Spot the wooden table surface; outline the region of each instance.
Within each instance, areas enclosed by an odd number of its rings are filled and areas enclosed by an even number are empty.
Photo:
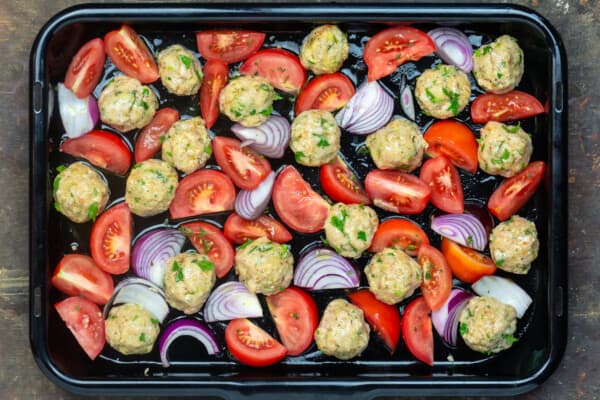
[[[600,395],[600,335],[598,289],[600,269],[596,263],[600,260],[598,199],[600,183],[600,39],[600,2],[596,0],[526,0],[513,2],[531,7],[547,17],[562,35],[569,57],[569,174],[569,193],[568,238],[569,274],[568,297],[569,329],[567,349],[563,361],[554,374],[542,387],[518,399],[597,399]],[[28,333],[28,172],[29,165],[28,140],[28,56],[35,35],[50,17],[62,9],[78,2],[73,0],[1,0],[0,8],[0,189],[0,280],[0,399],[74,399],[79,397],[63,391],[47,380],[35,364],[29,348]]]

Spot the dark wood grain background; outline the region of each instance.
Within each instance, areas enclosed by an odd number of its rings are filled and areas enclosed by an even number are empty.
[[[600,2],[596,0],[524,0],[513,2],[531,7],[547,17],[561,34],[567,50],[569,63],[569,128],[568,132],[569,154],[569,197],[568,234],[569,278],[568,294],[569,330],[567,349],[563,361],[552,377],[538,389],[517,398],[546,400],[597,399],[600,395],[600,323],[600,265],[599,222],[600,152]],[[71,0],[0,0],[0,311],[0,399],[74,399],[79,397],[63,391],[48,381],[37,368],[30,351],[28,337],[28,172],[28,56],[35,36],[45,22],[55,13],[78,2]]]

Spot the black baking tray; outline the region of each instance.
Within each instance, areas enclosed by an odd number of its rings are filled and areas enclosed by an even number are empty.
[[[186,395],[231,398],[303,398],[313,393],[333,398],[366,398],[407,395],[512,395],[532,390],[550,376],[560,361],[565,348],[567,325],[567,298],[566,227],[567,203],[566,175],[567,161],[567,67],[564,49],[556,30],[540,15],[524,7],[512,5],[464,5],[336,4],[186,4],[84,5],[65,10],[52,18],[40,31],[31,51],[30,110],[31,169],[30,174],[30,339],[35,361],[50,380],[70,392],[100,395]],[[453,350],[435,338],[435,365],[431,368],[415,360],[401,343],[393,357],[386,353],[373,334],[369,348],[360,358],[344,362],[321,356],[313,345],[303,357],[287,359],[276,366],[260,369],[241,366],[228,356],[209,357],[192,341],[181,340],[171,348],[172,368],[161,368],[156,349],[148,357],[120,357],[108,347],[94,363],[85,356],[52,307],[61,297],[48,281],[61,255],[71,252],[74,243],[85,253],[90,225],[75,226],[59,216],[52,207],[51,187],[57,165],[75,160],[56,151],[62,130],[54,102],[54,86],[63,79],[72,56],[84,42],[127,23],[158,47],[177,42],[195,50],[194,32],[211,27],[247,28],[267,32],[266,46],[282,46],[297,50],[291,42],[298,42],[314,25],[328,22],[339,23],[349,32],[350,41],[360,46],[364,38],[391,24],[410,24],[425,30],[444,24],[458,27],[485,40],[506,33],[517,37],[525,55],[525,74],[520,87],[544,102],[548,113],[525,121],[523,127],[533,135],[534,159],[546,160],[548,167],[542,187],[520,214],[536,221],[541,243],[540,255],[528,276],[515,278],[535,300],[518,327],[519,342],[510,349],[495,356],[478,355],[461,346]],[[478,172],[474,177],[461,172],[466,198],[483,201],[501,181]],[[365,138],[357,136],[344,142],[342,152],[361,176],[373,165],[355,149]],[[407,63],[399,72],[381,81],[392,92],[398,93],[400,72],[405,73],[413,86],[416,72],[432,65],[433,56],[416,63]],[[174,106],[183,114],[197,115],[197,96],[173,102],[165,97],[160,103]],[[351,58],[343,67],[358,71],[352,78],[361,82],[366,68],[357,58]],[[318,236],[298,235],[292,244],[296,257],[302,246],[319,240]],[[136,233],[150,225],[163,223],[164,215],[148,220],[135,219]],[[345,295],[343,291],[315,294],[321,310],[329,299]],[[113,189],[112,202],[124,186],[123,179],[106,174]],[[212,131],[228,135],[230,123],[222,116]],[[427,228],[432,206],[414,220]],[[299,169],[313,185],[318,181],[313,168]],[[421,114],[416,121],[423,130],[433,121]],[[274,334],[267,314],[257,322]],[[468,109],[458,117],[477,131],[478,126],[468,121]],[[215,324],[210,327],[221,337],[225,325]],[[284,116],[291,112],[290,106],[275,106]],[[289,152],[282,162],[272,163],[274,169],[292,159]],[[222,224],[223,214],[204,218]],[[131,143],[133,134],[123,136]]]

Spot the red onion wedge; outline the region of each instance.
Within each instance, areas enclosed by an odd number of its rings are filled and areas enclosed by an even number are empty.
[[[225,321],[240,318],[257,318],[263,316],[263,311],[257,296],[249,291],[242,282],[230,281],[221,285],[214,290],[206,302],[204,309],[204,318],[206,322]]]
[[[359,287],[359,276],[357,270],[349,261],[332,250],[324,247],[318,247],[309,251],[300,258],[295,269],[294,276],[294,285],[309,290],[339,289],[354,288]]]
[[[116,305],[130,303],[139,304],[149,312],[162,324],[169,312],[169,307],[165,299],[165,295],[161,288],[149,281],[141,278],[133,277],[122,280],[114,289],[113,295],[104,308],[103,316],[106,319],[111,308]]]
[[[91,95],[84,98],[80,99],[70,90],[65,87],[62,83],[58,83],[58,93],[59,111],[62,123],[68,138],[75,138],[81,136],[93,129],[97,123],[99,118],[99,109],[95,98]]]
[[[262,181],[256,189],[250,191],[246,190],[240,190],[235,200],[235,211],[242,217],[249,220],[254,220],[260,216],[266,208],[270,200],[276,175],[272,170],[267,177]]]
[[[445,62],[449,64],[454,65],[466,73],[472,72],[473,64],[472,58],[473,52],[472,46],[467,36],[462,32],[455,28],[441,27],[429,31],[428,34],[432,39],[436,46],[436,54]]]
[[[441,235],[464,246],[478,250],[483,251],[487,245],[488,238],[485,227],[473,214],[446,214],[433,218],[431,225],[431,229]]]
[[[288,146],[291,136],[291,126],[287,119],[278,115],[270,115],[266,122],[257,127],[245,127],[239,124],[234,124],[231,129],[234,134],[242,141],[242,146],[247,145],[258,153],[270,158],[281,158]]]
[[[221,352],[221,348],[218,343],[214,334],[208,327],[198,321],[190,319],[180,319],[170,324],[161,335],[159,342],[160,359],[163,367],[167,368],[169,367],[168,352],[170,345],[178,338],[182,336],[189,336],[199,341],[205,348],[209,355],[213,355]]]
[[[163,280],[166,260],[180,253],[186,239],[184,234],[177,229],[162,227],[148,232],[139,237],[135,242],[133,247],[131,259],[134,272],[140,277],[148,280],[160,287],[163,287]]]
[[[472,285],[472,289],[480,296],[490,296],[501,302],[512,306],[515,308],[518,318],[522,318],[526,311],[533,301],[531,297],[519,286],[511,280],[509,279],[498,276],[491,275],[482,277]]]
[[[341,128],[351,133],[363,135],[372,133],[384,126],[389,121],[392,116],[394,108],[394,100],[386,90],[376,81],[363,83],[357,90],[355,94],[336,116],[336,121]]]
[[[459,317],[467,302],[475,295],[462,289],[453,289],[448,299],[440,309],[432,312],[432,322],[437,333],[442,337],[444,341],[453,346],[457,345]]]

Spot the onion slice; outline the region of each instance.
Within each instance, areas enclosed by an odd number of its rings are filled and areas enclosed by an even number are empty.
[[[149,281],[141,278],[134,277],[125,279],[117,284],[111,298],[105,306],[103,314],[106,319],[111,308],[116,305],[130,303],[139,304],[149,312],[162,324],[169,312],[169,307],[165,299],[165,295],[161,288]]]
[[[332,250],[324,247],[318,247],[309,251],[300,258],[295,269],[294,276],[294,285],[309,290],[338,289],[354,288],[359,286],[359,276],[357,270],[349,261]]]
[[[198,321],[190,319],[180,319],[170,324],[165,330],[161,336],[159,342],[160,359],[162,366],[166,368],[169,367],[169,362],[167,356],[170,345],[178,338],[182,336],[189,336],[198,340],[205,348],[209,355],[213,355],[221,352],[221,349],[213,332],[203,324]]]
[[[467,302],[475,295],[462,289],[453,289],[448,299],[440,309],[432,312],[432,322],[438,334],[449,344],[456,347],[458,336],[458,327],[460,314],[466,305]]]
[[[363,135],[372,133],[384,126],[389,121],[392,116],[394,108],[394,103],[393,99],[387,91],[376,81],[363,83],[351,99],[340,111],[336,116],[336,121],[341,128],[351,133]]]
[[[263,311],[257,296],[249,291],[242,282],[230,281],[221,285],[214,290],[206,302],[204,309],[204,318],[206,322],[225,321],[240,318],[257,318],[263,316]]]
[[[234,124],[231,129],[234,134],[242,141],[242,145],[247,145],[254,150],[267,157],[274,158],[282,158],[289,143],[291,136],[291,126],[287,119],[278,115],[270,115],[266,122],[256,127],[245,127],[240,124]]]
[[[522,318],[526,311],[533,302],[532,298],[519,286],[516,283],[509,279],[498,276],[491,275],[482,277],[472,285],[472,289],[480,296],[490,296],[503,303],[514,307],[518,318]]]
[[[436,48],[435,52],[443,61],[449,64],[454,65],[466,73],[472,72],[473,64],[472,58],[473,52],[472,46],[467,36],[462,32],[456,28],[440,27],[429,31],[428,34],[435,43]]]
[[[446,214],[433,218],[431,224],[431,229],[441,235],[464,246],[478,250],[483,251],[487,245],[488,238],[486,230],[482,223],[473,214]]]
[[[159,287],[163,287],[163,281],[166,264],[165,264],[168,259],[180,253],[185,241],[185,235],[176,229],[163,227],[149,231],[138,238],[135,242],[133,247],[131,259],[134,272],[140,277],[148,280],[154,283]]]
[[[262,181],[256,189],[250,191],[246,190],[240,190],[235,200],[235,211],[242,217],[249,220],[253,220],[259,217],[266,208],[270,200],[276,175],[272,170],[267,177]]]
[[[95,98],[91,95],[84,98],[80,99],[70,90],[61,83],[58,83],[58,93],[59,111],[62,123],[68,138],[75,138],[81,136],[93,129],[97,123],[99,118],[99,109]]]

